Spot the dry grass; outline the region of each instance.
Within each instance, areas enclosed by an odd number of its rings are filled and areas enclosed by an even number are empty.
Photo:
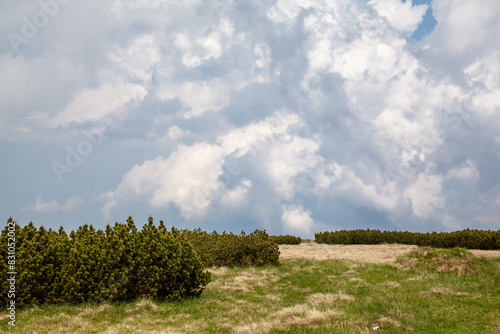
[[[500,250],[469,250],[473,255],[477,257],[494,258],[500,258]]]
[[[452,272],[461,275],[470,275],[476,273],[482,269],[477,258],[470,252],[464,249],[435,249],[427,247],[423,247],[414,250],[404,257],[401,257],[397,262],[398,266],[403,269],[415,269],[422,272],[432,271],[441,272]]]
[[[330,260],[349,260],[379,264],[391,264],[395,262],[397,257],[405,254],[417,248],[418,246],[393,244],[375,245],[335,245],[319,244],[312,241],[307,243],[302,243],[298,245],[280,245],[280,259],[286,260],[291,259],[295,260],[304,259],[319,261]]]
[[[499,311],[495,313],[495,317],[494,318],[496,319],[493,324],[492,332],[498,334],[500,334],[500,311]]]
[[[280,245],[280,259],[285,260],[293,260],[304,259],[320,261],[327,260],[348,260],[378,264],[393,264],[398,257],[408,253],[418,248],[418,246],[410,245],[391,244],[375,245],[337,245],[319,244],[311,240],[303,240],[301,244],[297,245]],[[475,257],[500,258],[500,250],[469,250]]]
[[[280,279],[280,277],[275,270],[256,270],[254,267],[243,272],[239,275],[227,280],[221,278],[217,280],[210,284],[219,286],[223,290],[234,292],[240,292],[245,293],[253,291],[254,287],[259,286],[261,287],[267,285]],[[226,273],[227,268],[223,269],[219,269],[219,273]],[[216,270],[212,270],[213,273]]]
[[[326,293],[328,294],[319,293],[313,294],[307,297],[308,303],[309,303],[315,306],[324,305],[333,305],[335,302],[340,301],[354,301],[355,297],[352,296],[344,293],[341,291],[337,292],[339,293]]]
[[[293,326],[307,326],[308,328],[312,328],[329,323],[331,316],[336,315],[340,316],[341,312],[329,309],[323,311],[315,308],[308,304],[300,304],[284,308],[272,313],[268,316],[260,321],[242,325],[234,328],[235,333],[267,333],[274,330],[285,330]]]

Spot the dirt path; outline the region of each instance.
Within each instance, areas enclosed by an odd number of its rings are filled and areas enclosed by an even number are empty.
[[[299,259],[324,260],[343,259],[380,264],[390,264],[394,262],[398,256],[402,255],[418,247],[417,246],[393,244],[375,245],[334,245],[318,244],[314,242],[310,242],[297,245],[280,245],[280,259]],[[500,257],[500,251],[493,251],[474,250],[470,251],[476,256],[493,257]]]

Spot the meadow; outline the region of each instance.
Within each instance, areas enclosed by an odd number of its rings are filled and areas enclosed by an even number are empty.
[[[160,302],[144,299],[126,303],[85,304],[72,306],[50,305],[22,309],[16,315],[16,327],[7,326],[7,316],[2,316],[0,331],[15,333],[264,333],[500,333],[500,251],[468,251],[464,249],[438,249],[401,245],[328,245],[304,242],[299,245],[280,245],[280,264],[246,268],[211,267],[212,280],[200,297],[177,302]]]

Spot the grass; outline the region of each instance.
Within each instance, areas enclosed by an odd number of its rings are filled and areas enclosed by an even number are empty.
[[[19,311],[16,315],[16,328],[9,328],[6,317],[2,318],[0,331],[17,333],[265,333],[500,333],[500,258],[478,259],[465,250],[440,250],[418,247],[391,265],[367,263],[348,260],[281,260],[281,265],[256,268],[212,268],[213,279],[201,297],[177,303],[163,303],[147,300],[118,304],[35,307]]]

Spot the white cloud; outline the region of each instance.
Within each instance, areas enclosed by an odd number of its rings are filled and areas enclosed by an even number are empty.
[[[143,84],[151,85],[152,81],[152,75],[155,67],[162,59],[155,40],[154,36],[149,34],[138,37],[125,48],[117,47],[117,50],[109,55],[110,60],[120,66],[124,74],[126,74],[131,77],[141,80]]]
[[[199,82],[186,82],[182,83],[164,82],[157,91],[157,96],[164,101],[173,99],[178,97],[183,104],[187,106],[188,110],[183,113],[183,118],[190,118],[194,116],[198,116],[207,111],[216,111],[228,105],[230,98],[230,88],[225,81],[218,79]]]
[[[437,175],[426,175],[420,174],[414,183],[413,183],[404,190],[404,196],[411,201],[412,210],[415,215],[420,218],[427,219],[437,210],[443,208],[445,201],[442,192],[442,177]]]
[[[216,225],[236,221],[255,222],[256,227],[295,228],[296,233],[307,233],[321,225],[311,225],[312,219],[329,222],[322,225],[346,228],[345,221],[368,225],[365,212],[376,212],[373,225],[410,225],[421,229],[469,227],[470,222],[479,226],[495,226],[500,215],[498,173],[500,161],[500,99],[500,2],[493,0],[478,3],[471,0],[432,0],[432,9],[438,23],[433,32],[418,43],[407,42],[429,6],[395,0],[282,0],[247,4],[235,1],[142,1],[114,0],[99,2],[74,2],[61,8],[57,17],[14,55],[8,46],[0,45],[0,131],[4,149],[13,161],[23,161],[18,168],[2,167],[7,179],[28,180],[30,175],[49,169],[54,155],[63,156],[65,145],[71,146],[93,122],[120,116],[112,136],[61,184],[50,193],[40,185],[35,191],[54,197],[68,187],[96,194],[107,188],[102,211],[109,217],[128,215],[131,203],[140,203],[153,211],[188,220],[197,218]],[[7,2],[0,4],[4,35],[20,29],[21,19],[38,7],[23,3]],[[39,200],[32,210],[61,210],[73,205]],[[102,179],[79,178],[98,165]],[[35,150],[37,163],[23,163],[32,157]],[[20,206],[13,197],[9,207]],[[332,223],[332,210],[339,214]],[[92,24],[81,18],[92,16]],[[124,177],[117,181],[117,169]],[[40,175],[49,179],[55,175]]]
[[[48,121],[52,127],[65,126],[72,122],[81,123],[90,121],[96,122],[113,113],[122,113],[127,103],[136,100],[141,100],[147,95],[147,91],[143,86],[135,84],[125,84],[121,83],[116,85],[106,83],[97,89],[85,89],[75,96],[74,100],[61,112]]]
[[[442,43],[438,50],[448,53],[461,53],[471,51],[481,54],[484,47],[489,48],[494,46],[498,46],[498,20],[500,16],[500,5],[498,1],[494,0],[484,0],[479,7],[477,2],[472,0],[454,1],[456,0],[435,0],[432,4],[434,15],[438,23],[432,36],[431,42]],[[494,43],[491,45],[485,45],[488,43]]]
[[[184,217],[189,219],[202,216],[209,207],[212,200],[211,196],[221,188],[217,178],[222,172],[223,159],[220,147],[204,143],[199,143],[192,146],[181,146],[167,158],[159,157],[154,160],[145,161],[142,165],[137,165],[125,174],[117,190],[106,193],[102,197],[106,202],[103,208],[103,213],[106,217],[110,216],[111,209],[117,205],[131,200],[146,199],[152,207],[163,207],[173,203],[180,209]]]
[[[244,180],[234,190],[223,190],[224,186],[217,178],[223,173],[223,164],[230,158],[239,158],[253,150],[258,150],[263,157],[261,167],[264,173],[270,176],[276,192],[281,193],[284,198],[292,198],[294,191],[295,179],[299,173],[303,173],[316,166],[320,158],[313,153],[319,148],[316,142],[288,134],[293,124],[300,124],[300,119],[294,114],[285,116],[281,112],[260,122],[230,131],[217,139],[218,144],[198,143],[191,146],[180,146],[167,158],[159,157],[136,166],[126,173],[117,189],[100,196],[105,202],[102,212],[108,218],[113,207],[131,200],[146,199],[152,207],[161,207],[173,203],[180,209],[184,217],[188,219],[204,216],[214,200],[218,200],[227,205],[235,205],[244,200],[252,184],[251,180]],[[274,142],[269,148],[269,142]]]
[[[318,196],[327,198],[328,201],[334,198],[342,198],[347,199],[354,205],[358,207],[369,207],[388,212],[396,211],[400,195],[395,183],[388,181],[383,181],[378,174],[371,180],[365,180],[347,167],[335,163],[327,166],[315,175],[315,191]]]
[[[300,118],[297,114],[281,110],[259,122],[250,124],[242,128],[235,129],[224,135],[218,138],[224,153],[226,155],[234,153],[238,157],[240,157],[247,153],[252,147],[264,145],[270,142],[275,137],[282,137],[289,133],[293,127],[300,127],[304,125]]]
[[[417,28],[428,8],[428,5],[413,5],[412,1],[410,0],[403,2],[399,0],[370,0],[369,3],[377,11],[379,15],[385,18],[389,21],[390,25],[399,30],[412,32],[417,29]]]
[[[497,117],[500,105],[500,52],[496,52],[479,59],[466,68],[464,71],[469,84],[474,90],[467,102],[470,108],[481,113],[484,118]]]
[[[221,197],[221,203],[226,206],[233,207],[237,207],[242,205],[247,200],[248,196],[248,190],[251,188],[252,184],[251,180],[244,179],[236,188],[231,190],[227,190],[225,194]]]
[[[64,205],[60,205],[56,200],[54,200],[47,202],[42,202],[42,196],[38,195],[35,201],[35,205],[23,210],[24,211],[34,211],[39,213],[62,212],[73,212],[77,210],[79,206],[86,201],[82,198],[77,196],[73,196],[68,199]]]
[[[322,162],[323,158],[316,153],[319,148],[319,143],[313,139],[308,139],[295,136],[284,136],[276,142],[269,146],[265,159],[265,167],[266,171],[274,185],[277,192],[286,200],[292,200],[299,187],[299,177],[301,173],[307,175],[312,171]]]
[[[232,22],[225,18],[223,18],[217,26],[213,27],[212,32],[206,36],[191,36],[181,33],[177,34],[175,38],[175,46],[178,47],[183,54],[182,60],[184,65],[188,67],[193,67],[201,65],[206,61],[213,58],[219,58],[222,54],[224,50],[224,44],[229,44],[233,37],[234,30]]]
[[[325,1],[320,1],[316,2],[309,0],[301,1],[293,0],[289,1],[283,0],[279,0],[274,6],[269,9],[267,13],[267,17],[271,20],[278,23],[288,22],[295,20],[299,13],[303,10],[308,9],[312,7],[322,7],[326,6]]]
[[[261,68],[265,67],[269,65],[271,61],[271,51],[267,45],[262,42],[258,42],[254,48],[254,53],[256,58],[255,65],[257,68]]]
[[[283,226],[284,233],[288,234],[297,235],[305,235],[309,237],[311,236],[315,223],[311,216],[311,211],[303,209],[302,205],[282,205],[283,213],[281,219]]]
[[[181,138],[186,135],[186,131],[183,130],[176,126],[173,126],[168,129],[167,134],[168,137],[173,140],[177,140]]]

